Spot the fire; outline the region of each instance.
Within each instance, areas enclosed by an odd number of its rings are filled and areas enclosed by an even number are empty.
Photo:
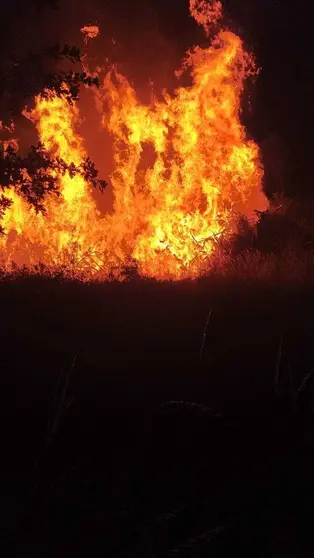
[[[206,0],[190,0],[190,12],[199,25],[202,25],[207,35],[208,34],[211,26],[217,23],[221,19],[222,15],[222,5],[220,1],[216,0],[209,2]]]
[[[72,177],[67,172],[59,177],[61,194],[59,199],[51,196],[46,202],[46,214],[37,213],[21,198],[14,193],[9,194],[14,203],[4,216],[3,225],[7,233],[2,239],[3,255],[6,262],[11,260],[28,264],[35,264],[39,261],[49,266],[55,266],[69,263],[71,254],[80,259],[84,257],[86,246],[90,241],[88,237],[88,230],[95,219],[99,217],[97,213],[95,204],[88,185],[82,176],[78,174]],[[63,159],[65,163],[79,165],[83,162],[85,154],[82,140],[74,131],[75,123],[78,117],[78,108],[68,104],[65,98],[52,94],[36,98],[36,106],[31,117],[36,120],[40,138],[46,149],[50,150],[55,156]]]
[[[99,26],[90,24],[81,28],[81,32],[82,32],[84,36],[84,41],[86,45],[88,41],[88,40],[96,38],[100,33]]]
[[[45,215],[38,214],[13,192],[9,194],[13,203],[4,216],[2,224],[7,234],[0,239],[4,266],[8,269],[11,261],[31,265],[41,262],[53,269],[63,265],[72,273],[80,273],[84,279],[105,278],[121,272],[130,261],[135,262],[141,275],[161,279],[179,279],[198,276],[210,263],[218,238],[233,231],[238,211],[253,210],[248,204],[253,192],[261,192],[262,170],[258,159],[259,153],[256,144],[248,139],[239,118],[244,79],[252,72],[253,65],[249,56],[245,53],[240,38],[224,29],[207,49],[195,48],[187,55],[180,73],[189,72],[192,85],[178,87],[172,96],[164,91],[161,99],[153,98],[149,105],[141,104],[128,80],[116,71],[108,72],[97,100],[102,112],[102,124],[113,137],[115,170],[111,178],[115,197],[113,214],[101,215],[96,206],[91,188],[82,175],[71,176],[68,172],[59,176],[60,196],[47,197]],[[78,104],[69,105],[65,98],[49,93],[37,97],[31,117],[36,124],[41,142],[54,156],[79,166],[86,156],[83,139],[76,133],[80,116]],[[209,5],[203,0],[190,0],[190,12],[208,33],[211,21],[217,22],[222,13],[220,1]]]

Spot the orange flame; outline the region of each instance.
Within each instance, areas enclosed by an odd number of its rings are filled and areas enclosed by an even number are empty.
[[[84,41],[86,45],[89,39],[93,39],[100,35],[100,31],[98,25],[94,25],[90,24],[89,25],[82,27],[80,31],[82,32],[84,36]]]
[[[199,25],[202,25],[207,35],[209,32],[210,26],[217,23],[221,19],[222,15],[222,3],[218,0],[212,0],[210,3],[206,0],[190,0],[190,12],[191,14]]]
[[[40,261],[53,269],[63,264],[71,272],[81,273],[84,279],[107,278],[115,271],[120,273],[130,260],[136,261],[140,275],[162,279],[179,279],[198,276],[210,262],[218,237],[234,230],[236,215],[241,209],[252,210],[247,204],[253,193],[261,190],[262,170],[258,160],[258,149],[254,142],[248,139],[239,119],[240,101],[244,79],[252,70],[252,62],[243,49],[241,40],[230,31],[221,31],[210,47],[204,50],[197,47],[187,55],[183,69],[190,72],[192,84],[188,87],[179,87],[172,96],[164,91],[162,100],[154,100],[148,105],[141,104],[127,79],[117,72],[108,72],[101,90],[102,122],[113,136],[115,170],[111,178],[115,197],[113,214],[103,216],[97,210],[90,186],[81,175],[71,177],[68,173],[59,177],[61,194],[58,198],[51,196],[46,200],[47,215],[36,214],[16,193],[9,192],[13,203],[6,213],[2,223],[7,233],[0,241],[4,265],[8,270],[10,262],[34,264]],[[53,154],[69,164],[81,165],[86,155],[82,138],[75,132],[80,110],[77,105],[70,106],[64,98],[51,93],[47,96],[37,96],[32,118],[36,122],[41,142]],[[191,14],[206,28],[220,17],[221,3],[216,1],[208,7],[203,0],[190,0]]]

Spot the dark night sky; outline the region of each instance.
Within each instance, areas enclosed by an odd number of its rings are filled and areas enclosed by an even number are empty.
[[[259,142],[264,150],[266,169],[273,169],[269,176],[271,181],[276,174],[276,168],[285,167],[283,178],[286,192],[312,191],[312,160],[314,112],[313,103],[314,83],[313,72],[314,36],[309,6],[287,0],[224,0],[225,22],[243,38],[250,50],[254,52],[261,70],[252,95],[252,110],[250,114],[244,110],[243,118],[251,135]],[[69,42],[74,43],[80,40],[79,28],[90,20],[97,20],[101,29],[101,41],[98,45],[99,56],[108,56],[114,62],[118,62],[121,68],[140,90],[151,76],[160,87],[172,85],[172,74],[187,48],[205,41],[202,31],[189,16],[187,0],[91,0],[87,2],[76,0],[60,0],[60,9],[55,11],[48,10],[36,11],[31,1],[14,0],[1,6],[4,31],[1,35],[1,64],[5,63],[6,58],[11,51],[20,55],[31,49],[35,51],[47,44]],[[113,46],[112,37],[117,42]]]

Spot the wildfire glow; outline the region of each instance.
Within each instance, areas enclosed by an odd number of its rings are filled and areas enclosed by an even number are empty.
[[[233,231],[238,211],[252,211],[252,195],[261,191],[262,170],[258,160],[258,149],[254,142],[248,139],[239,119],[241,95],[245,78],[252,70],[252,62],[243,49],[241,40],[230,31],[221,31],[208,49],[196,48],[187,54],[182,70],[191,73],[190,87],[179,87],[173,95],[164,92],[162,100],[154,100],[148,105],[141,104],[126,78],[114,71],[107,74],[100,92],[101,122],[113,137],[115,170],[111,178],[115,197],[113,214],[103,215],[97,210],[90,185],[81,176],[59,175],[61,196],[47,196],[45,215],[38,214],[13,192],[8,194],[14,202],[1,220],[7,234],[0,239],[3,264],[8,270],[12,262],[31,265],[41,262],[53,269],[63,265],[71,272],[81,273],[84,279],[100,278],[105,279],[113,274],[118,275],[130,261],[135,261],[140,274],[161,279],[178,279],[197,276],[208,266],[218,238]],[[79,114],[78,106],[68,104],[65,98],[50,93],[48,97],[38,95],[32,117],[36,124],[41,142],[53,154],[70,164],[80,165],[86,155],[83,141],[76,131]],[[210,6],[203,0],[190,0],[190,12],[207,32],[211,21],[217,22],[221,14],[221,2],[214,2]]]

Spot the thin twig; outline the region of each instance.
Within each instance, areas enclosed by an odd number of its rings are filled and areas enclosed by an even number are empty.
[[[295,405],[296,393],[294,387],[292,375],[291,366],[289,362],[287,366],[288,370],[289,381],[290,393],[292,409],[293,413],[295,412]]]
[[[202,339],[201,347],[200,352],[200,361],[203,362],[204,352],[206,342],[207,338],[207,334],[209,322],[212,315],[212,308],[211,308],[207,316],[207,317],[203,334]]]
[[[314,376],[314,370],[313,368],[306,374],[298,388],[296,392],[296,396],[295,400],[297,405],[297,409],[300,417],[304,417],[309,413],[313,412],[313,393],[312,384]]]
[[[177,409],[182,409],[190,411],[198,412],[204,414],[209,414],[216,418],[221,418],[222,414],[214,411],[214,409],[208,406],[192,401],[175,400],[171,400],[161,404],[162,409],[172,408]]]
[[[282,332],[280,339],[277,355],[274,379],[274,389],[276,394],[278,395],[279,393],[278,385],[279,381],[280,373],[281,369],[282,355],[283,343],[284,335]]]
[[[177,547],[169,551],[166,556],[169,557],[190,556],[203,555],[206,549],[208,549],[213,542],[219,537],[224,534],[228,531],[233,528],[233,525],[221,525],[223,526],[218,526],[198,535],[195,536],[188,539],[182,543]]]
[[[59,401],[56,407],[53,415],[52,420],[48,429],[46,440],[46,445],[49,445],[58,428],[65,406],[65,402],[69,385],[75,366],[77,358],[77,352],[73,358],[70,366],[66,374],[61,392]],[[61,380],[60,382],[60,378],[58,383],[60,386]],[[61,378],[63,375],[61,373]]]
[[[299,396],[306,388],[313,375],[314,371],[314,369],[311,369],[310,372],[305,375],[300,385],[297,390],[297,396]]]

